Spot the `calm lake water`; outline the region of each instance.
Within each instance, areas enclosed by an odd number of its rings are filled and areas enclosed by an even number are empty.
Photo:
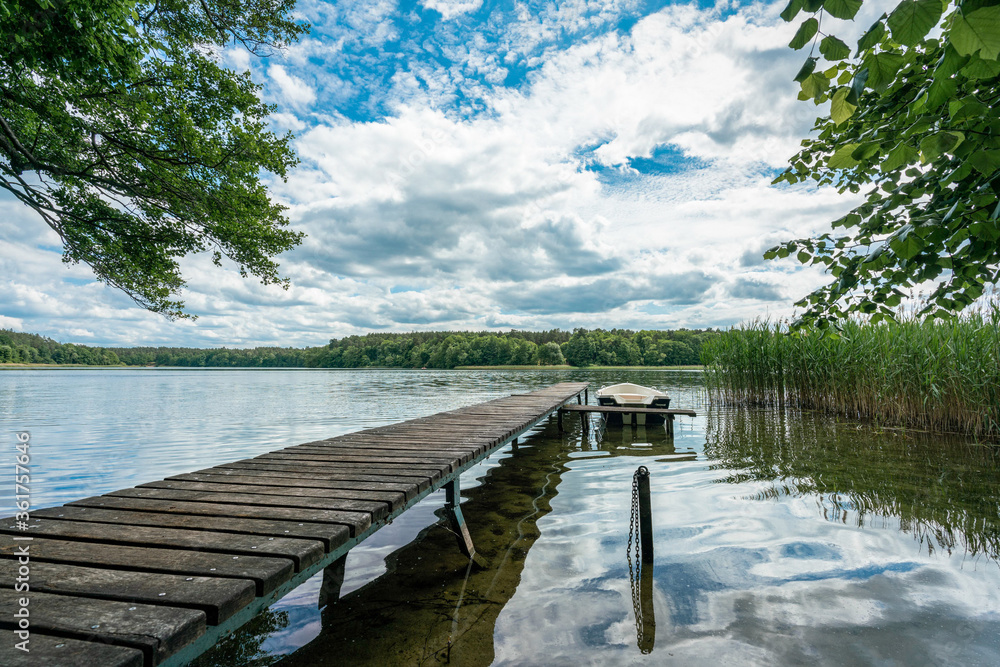
[[[308,582],[200,660],[201,667],[255,665],[586,665],[1000,665],[1000,456],[994,448],[948,437],[877,428],[789,410],[743,410],[710,405],[697,372],[563,371],[399,371],[94,369],[0,371],[0,430],[12,469],[16,430],[31,430],[33,507],[49,506],[311,440],[432,413],[568,380],[590,380],[595,386],[628,380],[669,390],[675,406],[697,409],[699,417],[679,419],[672,439],[661,428],[605,429],[596,421],[585,432],[576,418],[561,435],[550,422],[463,476],[463,510],[475,543],[490,567],[471,571],[441,519],[442,493],[433,494],[349,554],[340,600],[320,604],[320,576]],[[626,552],[633,473],[640,464],[650,469],[656,559],[633,588]],[[12,514],[13,483],[0,484],[0,512]]]

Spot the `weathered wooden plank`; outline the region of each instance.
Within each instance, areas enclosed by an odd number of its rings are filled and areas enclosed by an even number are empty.
[[[238,464],[275,465],[287,465],[310,466],[310,473],[312,468],[321,468],[352,471],[367,470],[370,474],[408,476],[425,476],[436,480],[447,473],[447,468],[441,465],[424,463],[419,465],[390,461],[374,460],[370,459],[362,462],[354,461],[320,461],[280,459],[268,459],[263,456],[222,464],[216,467],[231,467],[234,463]]]
[[[137,488],[169,488],[182,490],[273,495],[284,497],[312,497],[357,500],[366,500],[385,503],[393,510],[400,508],[405,502],[405,494],[381,491],[334,488],[318,488],[299,486],[270,486],[260,482],[251,485],[231,483],[219,483],[200,481],[163,480],[139,485]]]
[[[451,473],[473,457],[456,457],[445,459],[432,459],[418,460],[390,455],[362,454],[364,453],[344,455],[331,452],[331,453],[274,454],[262,455],[257,460],[268,462],[307,462],[339,465],[344,464],[364,465],[369,466],[376,462],[379,467],[383,467],[391,465],[401,466],[396,469],[405,473],[410,465],[432,466],[436,467],[438,472],[445,475]]]
[[[384,477],[395,476],[410,477],[414,475],[424,476],[433,482],[439,480],[444,474],[440,468],[434,468],[386,464],[380,462],[364,463],[343,462],[337,463],[331,463],[308,461],[289,462],[269,461],[262,459],[250,459],[227,464],[221,464],[216,467],[235,468],[249,468],[280,465],[286,468],[296,470],[302,474],[312,477],[314,473],[356,471]]]
[[[30,543],[30,556],[32,561],[85,565],[105,568],[178,574],[193,576],[215,576],[254,580],[259,596],[268,593],[290,578],[294,570],[291,559],[250,556],[235,556],[197,551],[70,541],[36,537]],[[9,535],[0,535],[0,558],[16,559],[23,542],[14,542]]]
[[[43,562],[32,562],[30,568],[30,591],[38,592],[198,609],[206,613],[208,625],[216,625],[255,599],[254,581],[231,578],[192,576],[116,570]],[[13,582],[20,566],[16,560],[0,559],[0,579]]]
[[[293,457],[307,461],[354,462],[369,462],[373,461],[394,462],[399,458],[417,456],[425,459],[425,452],[417,448],[405,449],[392,449],[377,447],[358,446],[346,447],[331,446],[324,449],[283,449],[273,453]],[[484,448],[481,452],[472,450],[456,450],[452,452],[429,452],[426,460],[436,465],[461,466],[481,456],[488,450]]]
[[[434,424],[409,426],[378,431],[362,431],[340,435],[330,439],[345,440],[362,437],[383,438],[397,438],[410,436],[444,438],[450,441],[454,440],[460,442],[466,440],[488,440],[496,437],[490,433],[493,429],[502,430],[514,426],[525,421],[520,419],[501,422],[486,415],[481,415],[475,420],[477,423],[458,422],[450,423],[443,421]]]
[[[363,451],[367,453],[396,452],[428,454],[439,456],[470,455],[475,456],[490,448],[486,444],[478,445],[466,445],[444,446],[431,442],[421,442],[410,439],[401,439],[396,442],[388,442],[383,439],[365,440],[347,442],[333,442],[320,444],[300,445],[275,451],[284,453],[305,452],[312,453],[338,451]]]
[[[496,428],[507,428],[530,421],[531,416],[523,410],[519,410],[515,413],[506,414],[483,412],[477,414],[445,415],[436,418],[426,423],[419,423],[410,425],[400,430],[404,432],[424,432],[461,433],[466,430],[476,431],[481,434],[485,430]],[[393,428],[387,431],[392,432]]]
[[[258,456],[255,460],[272,461],[313,461],[327,463],[350,463],[372,465],[376,460],[379,467],[391,465],[401,466],[404,471],[408,466],[437,467],[447,474],[452,472],[460,463],[458,457],[442,457],[394,455],[388,454],[376,457],[370,456],[333,453],[326,455],[297,455],[281,453],[271,453]]]
[[[368,475],[362,472],[348,470],[337,473],[323,473],[311,472],[307,477],[303,477],[300,470],[292,466],[256,466],[239,469],[220,467],[204,469],[183,475],[172,476],[166,479],[186,479],[190,481],[219,481],[207,479],[225,477],[237,479],[244,478],[240,483],[285,484],[296,486],[313,486],[319,488],[370,488],[374,490],[394,491],[404,493],[408,500],[429,486],[430,482],[428,477]]]
[[[255,458],[281,458],[290,457],[323,460],[370,463],[374,461],[397,464],[416,464],[432,466],[446,466],[472,459],[472,454],[469,450],[450,452],[427,452],[416,449],[387,449],[359,447],[341,447],[331,446],[323,449],[302,449],[280,450],[261,455]]]
[[[302,508],[344,511],[359,513],[367,513],[374,521],[386,518],[388,514],[387,503],[357,500],[284,496],[280,497],[261,494],[192,491],[165,489],[131,488],[112,492],[109,496],[141,498],[250,506],[258,505],[289,508]]]
[[[297,521],[305,523],[328,523],[344,525],[350,529],[352,537],[368,528],[371,524],[371,514],[366,512],[350,512],[301,508],[274,507],[198,502],[176,501],[162,499],[117,497],[108,495],[93,497],[67,504],[72,506],[95,507],[151,511],[155,512],[263,519],[272,519],[284,521]]]
[[[358,455],[363,454],[371,460],[378,460],[385,454],[400,456],[425,456],[448,459],[457,459],[464,463],[474,458],[479,457],[496,447],[498,443],[488,445],[466,446],[459,448],[447,449],[439,448],[435,445],[407,442],[402,441],[397,445],[391,445],[383,443],[360,442],[354,443],[332,443],[322,446],[312,446],[279,450],[275,453],[302,455],[307,454],[341,455],[346,454]]]
[[[447,439],[458,437],[468,434],[483,439],[495,439],[503,436],[527,423],[532,420],[519,420],[515,422],[493,422],[487,417],[481,417],[478,424],[460,424],[417,427],[375,433],[363,432],[365,436],[382,438],[411,436],[416,437]]]
[[[11,667],[142,667],[144,663],[143,654],[139,649],[47,635],[32,629],[28,645],[29,653],[16,648],[15,643],[22,641],[12,630],[0,630],[0,665]]]
[[[31,628],[45,634],[58,634],[73,638],[136,648],[142,651],[146,664],[156,665],[203,634],[206,628],[206,614],[197,610],[48,594],[32,591],[30,598],[30,612]],[[10,628],[21,594],[3,587],[0,591],[0,625]]]
[[[345,442],[360,439],[397,440],[412,438],[454,444],[472,444],[492,441],[497,437],[489,433],[488,419],[484,420],[480,418],[481,422],[477,428],[471,427],[460,429],[449,428],[430,433],[409,429],[387,430],[379,432],[361,431],[344,434],[321,440],[299,444],[312,445],[338,441]]]
[[[498,444],[498,440],[493,438],[476,441],[460,442],[438,437],[404,437],[374,436],[370,437],[299,445],[276,451],[315,450],[344,449],[371,449],[408,452],[415,451],[448,456],[453,454],[466,452],[479,453]]]
[[[312,477],[303,479],[301,476],[283,477],[278,473],[267,474],[263,473],[252,473],[244,475],[224,474],[238,472],[233,470],[192,473],[184,475],[174,475],[162,481],[169,482],[208,482],[214,484],[244,484],[266,486],[280,486],[307,489],[346,489],[356,491],[377,491],[409,500],[417,495],[417,483],[387,483],[380,481],[353,479],[316,479]]]
[[[368,429],[332,436],[338,438],[355,436],[359,434],[381,435],[402,434],[414,432],[421,430],[451,432],[452,436],[475,437],[484,437],[492,422],[498,422],[507,421],[513,423],[518,420],[525,419],[527,415],[523,414],[511,417],[491,415],[478,415],[479,423],[474,426],[467,424],[468,428],[454,429],[451,424],[472,421],[472,416],[456,416],[444,414],[436,415],[431,420],[396,424],[374,429]]]
[[[348,541],[351,532],[345,525],[248,518],[238,518],[138,511],[130,507],[126,509],[107,509],[82,506],[67,505],[31,511],[33,518],[57,518],[69,521],[82,521],[108,523],[123,526],[143,525],[209,531],[221,533],[241,533],[271,537],[288,537],[303,538],[322,542],[327,553]],[[128,499],[115,499],[126,504]]]
[[[496,437],[485,435],[481,432],[474,435],[463,435],[454,431],[447,435],[433,434],[423,434],[411,432],[372,434],[361,432],[324,440],[295,445],[295,447],[327,447],[331,445],[341,445],[350,446],[362,443],[369,443],[387,446],[406,444],[440,448],[446,450],[460,448],[480,448],[496,442]]]
[[[362,441],[354,443],[330,443],[322,446],[297,447],[278,450],[274,453],[297,455],[364,455],[370,461],[379,461],[384,455],[393,456],[410,456],[442,458],[448,460],[458,460],[463,464],[486,453],[497,445],[467,446],[459,448],[445,449],[432,445],[401,441],[399,445]]]
[[[58,519],[34,517],[27,532],[19,530],[12,521],[0,521],[0,533],[69,540],[140,546],[151,546],[176,549],[193,549],[210,552],[252,556],[269,556],[292,559],[298,571],[320,560],[325,552],[322,542],[283,537],[267,538],[260,536],[230,534],[161,527],[131,526],[126,530],[112,524],[62,520]]]
[[[221,464],[213,468],[195,472],[201,473],[208,471],[218,474],[228,471],[238,474],[261,474],[303,477],[310,479],[322,479],[326,478],[339,479],[363,479],[376,478],[387,483],[398,481],[402,483],[413,483],[413,471],[408,474],[394,470],[375,469],[371,466],[317,464],[313,463],[306,467],[290,463],[284,464],[259,462],[253,463],[236,462],[231,464]],[[432,474],[440,471],[427,471],[427,476],[418,477],[418,488],[422,491],[440,477]]]

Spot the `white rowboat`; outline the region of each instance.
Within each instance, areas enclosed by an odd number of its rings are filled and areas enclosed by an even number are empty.
[[[667,393],[656,389],[630,383],[620,383],[598,389],[596,393],[599,405],[644,408],[669,408],[670,399]],[[665,416],[656,414],[634,414],[608,413],[606,417],[610,425],[620,422],[624,424],[656,424],[663,423]]]

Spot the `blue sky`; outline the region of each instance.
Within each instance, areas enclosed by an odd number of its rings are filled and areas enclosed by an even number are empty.
[[[726,326],[760,315],[790,316],[793,302],[824,280],[818,270],[759,259],[763,250],[781,240],[816,233],[856,201],[825,188],[769,186],[812,125],[818,109],[795,99],[794,75],[805,55],[786,46],[795,29],[777,17],[784,3],[671,3],[624,0],[553,2],[488,2],[484,0],[369,0],[332,3],[304,0],[297,12],[314,26],[311,34],[279,56],[261,60],[233,48],[219,56],[230,68],[250,71],[274,105],[273,129],[293,132],[301,163],[286,182],[270,183],[273,197],[288,205],[292,225],[308,234],[302,246],[280,257],[293,286],[288,292],[241,278],[232,267],[215,268],[206,256],[189,257],[182,264],[189,283],[183,299],[199,320],[172,322],[134,307],[127,298],[93,281],[87,267],[61,264],[57,238],[31,212],[9,199],[0,199],[0,282],[0,325],[84,344],[158,344],[206,346],[315,345],[334,337],[374,330],[612,327],[655,328]],[[856,22],[835,29],[845,39],[862,31],[883,9],[878,2],[867,2]]]

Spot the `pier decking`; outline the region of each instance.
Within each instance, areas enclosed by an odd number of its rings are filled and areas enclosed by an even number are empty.
[[[12,667],[35,665],[129,667],[184,665],[308,579],[344,557],[349,550],[430,493],[444,487],[460,535],[463,530],[458,483],[460,474],[513,440],[587,389],[587,383],[561,383],[527,394],[515,395],[421,418],[304,444],[31,513],[26,531],[12,517],[0,520],[0,656],[0,664]],[[15,648],[22,598],[28,599],[29,653]],[[31,591],[17,592],[11,584],[23,576]],[[472,542],[466,539],[463,546],[474,557]]]

